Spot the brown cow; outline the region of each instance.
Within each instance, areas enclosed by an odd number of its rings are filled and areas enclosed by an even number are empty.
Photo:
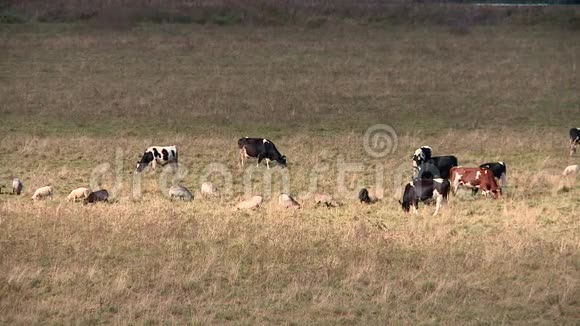
[[[480,189],[483,195],[491,194],[495,200],[501,195],[501,189],[498,185],[492,171],[488,168],[474,167],[463,167],[459,166],[451,168],[450,173],[450,180],[454,194],[455,194],[459,186],[467,186],[465,187]]]

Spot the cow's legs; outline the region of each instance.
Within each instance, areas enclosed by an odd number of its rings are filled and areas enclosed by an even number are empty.
[[[456,173],[454,179],[452,175],[451,178],[453,181],[451,182],[453,182],[451,186],[452,186],[452,192],[455,196],[458,189],[462,175],[458,173]]]
[[[259,167],[259,166],[261,162],[264,158],[264,156],[260,154],[259,156],[258,154],[258,161],[256,166]]]
[[[507,177],[505,173],[502,173],[501,178],[500,176],[500,180],[501,188],[502,192],[505,192],[505,188],[507,188]]]
[[[240,149],[240,160],[239,164],[243,169],[244,165],[244,160],[246,156],[246,153],[245,148],[241,148],[243,149]]]
[[[413,212],[414,214],[418,214],[418,204],[416,203],[414,203],[410,206],[412,206]]]
[[[433,216],[437,215],[442,205],[444,199],[442,194],[437,194],[436,201],[436,208],[434,213]]]
[[[453,189],[453,194],[456,195],[459,185],[460,185],[459,182],[454,182],[452,189]]]
[[[151,163],[152,170],[155,170],[156,168],[156,159],[154,159]]]
[[[266,158],[266,160],[267,168],[270,169],[269,162],[270,160]]]

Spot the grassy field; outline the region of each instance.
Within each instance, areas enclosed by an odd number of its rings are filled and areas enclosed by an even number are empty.
[[[493,26],[472,28],[467,34],[450,33],[446,27],[366,26],[344,22],[315,28],[282,26],[274,27],[171,25],[137,25],[131,28],[111,29],[84,24],[0,25],[0,185],[9,186],[12,177],[21,177],[25,185],[25,196],[0,195],[0,324],[127,324],[189,323],[194,324],[576,324],[580,317],[580,186],[559,176],[566,165],[579,163],[580,155],[568,157],[568,129],[580,125],[580,72],[578,32],[542,26]],[[438,216],[432,218],[433,206],[421,206],[419,215],[404,215],[398,203],[400,188],[411,175],[410,156],[416,147],[429,144],[437,154],[455,154],[465,166],[501,160],[508,164],[508,193],[498,202],[460,192]],[[146,146],[177,144],[184,173],[176,181],[196,191],[206,175],[222,189],[222,198],[211,200],[196,197],[192,203],[171,202],[162,195],[164,173],[145,172],[139,182],[131,172]],[[269,137],[289,159],[289,169],[239,169],[236,139],[243,136]],[[114,203],[86,206],[64,201],[70,190],[92,182],[114,193]],[[396,133],[384,157],[372,157],[364,147],[364,131],[376,124],[390,125]],[[232,212],[233,205],[248,194],[265,194],[267,202],[257,211]],[[337,208],[316,207],[306,194],[315,188],[335,195],[343,205]],[[360,205],[354,197],[362,186],[385,191],[383,199],[372,206]],[[277,194],[285,185],[303,205],[299,211],[277,208]],[[55,188],[55,200],[33,203],[30,197],[35,188],[48,184]],[[272,192],[261,186],[261,179],[272,177]],[[244,182],[252,172],[257,178]]]

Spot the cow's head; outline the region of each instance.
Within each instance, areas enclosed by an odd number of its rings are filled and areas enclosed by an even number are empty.
[[[142,172],[149,164],[154,158],[153,153],[149,152],[145,152],[142,157],[140,161],[137,162],[137,164],[135,172],[138,173]]]
[[[431,158],[432,149],[428,146],[422,146],[422,147],[416,150],[412,156],[413,164],[414,166],[418,166],[420,165],[427,160]]]
[[[399,202],[401,205],[404,212],[407,213],[410,211],[410,202],[409,202],[405,200],[401,201],[400,199]]]
[[[417,149],[411,157],[412,161],[413,159],[414,166],[418,166],[420,163],[420,162],[424,161],[425,156],[422,150],[421,149]]]
[[[496,189],[484,190],[483,189],[482,194],[487,197],[487,196],[491,196],[494,199],[498,199],[501,197],[502,193],[502,192],[501,188],[494,188]]]
[[[282,155],[277,161],[282,167],[287,167],[287,161],[286,156]]]

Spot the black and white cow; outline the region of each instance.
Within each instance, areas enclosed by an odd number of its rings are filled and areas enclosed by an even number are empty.
[[[137,164],[136,171],[138,173],[144,170],[147,166],[151,165],[152,169],[155,170],[157,164],[163,166],[170,163],[177,165],[178,161],[178,153],[177,149],[175,145],[171,146],[152,146],[146,149],[141,159]]]
[[[402,201],[399,201],[404,211],[409,212],[411,208],[413,208],[413,212],[417,214],[418,212],[418,202],[425,202],[435,200],[436,204],[436,208],[433,215],[437,214],[443,203],[448,197],[449,192],[451,188],[449,180],[438,178],[433,179],[417,179],[407,184],[404,190]]]
[[[266,159],[266,163],[269,170],[269,161],[275,161],[281,165],[282,167],[286,167],[287,164],[286,157],[279,152],[273,142],[267,139],[263,138],[253,138],[246,137],[238,139],[238,144],[240,151],[240,164],[243,168],[244,164],[244,159],[250,157],[258,159],[257,165],[258,167],[262,160]]]
[[[571,128],[570,131],[570,156],[574,154],[576,152],[576,148],[580,143],[580,128]]]
[[[445,179],[449,179],[449,171],[453,166],[458,166],[458,159],[454,156],[432,156],[432,149],[428,146],[423,146],[416,150],[412,157],[413,163],[414,179],[440,178]]]
[[[416,167],[416,163],[419,162],[423,161],[423,162],[431,158],[432,156],[432,148],[429,146],[423,146],[418,149],[415,152],[412,157],[413,161],[413,166]]]

